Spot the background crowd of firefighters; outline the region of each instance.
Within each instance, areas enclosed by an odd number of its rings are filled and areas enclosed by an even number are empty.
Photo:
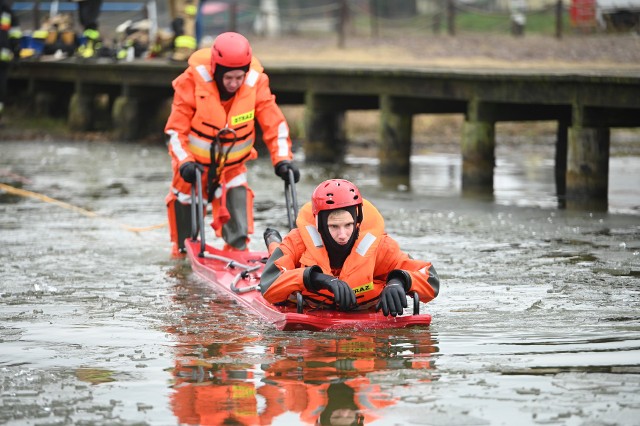
[[[197,49],[196,30],[196,20],[200,0],[168,0],[171,30],[157,30],[157,16],[150,16],[150,10],[146,11],[147,18],[135,21],[127,20],[119,24],[117,28],[109,28],[109,34],[115,31],[115,38],[106,42],[100,27],[100,16],[104,0],[72,0],[76,4],[77,12],[69,13],[69,6],[63,9],[57,1],[52,3],[51,10],[43,12],[43,18],[34,31],[23,31],[18,16],[14,7],[14,0],[0,0],[2,18],[0,28],[0,47],[3,53],[1,60],[5,62],[18,59],[29,59],[49,55],[60,57],[76,56],[81,58],[108,57],[116,59],[127,59],[144,56],[164,56],[176,61],[185,61]],[[76,31],[76,18],[81,32]]]
[[[81,32],[76,32],[76,18],[73,13],[62,13],[58,8],[59,2],[54,2],[37,29],[28,31],[22,29],[18,14],[14,8],[14,0],[0,0],[0,127],[7,94],[7,82],[9,66],[13,62],[21,60],[36,60],[47,57],[56,59],[76,57],[82,60],[89,60],[93,58],[109,58],[115,60],[129,60],[142,57],[162,57],[173,61],[186,62],[189,57],[197,48],[196,29],[196,20],[200,0],[168,0],[171,22],[171,31],[152,30],[158,23],[149,18],[136,21],[127,20],[111,31],[116,30],[113,42],[106,42],[100,27],[100,15],[104,0],[73,0],[77,8],[77,19]]]

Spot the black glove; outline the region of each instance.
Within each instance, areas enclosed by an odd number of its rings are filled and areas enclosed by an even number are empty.
[[[297,166],[292,161],[284,160],[277,163],[274,168],[275,174],[285,181],[285,182],[289,182],[289,170],[293,170],[294,178],[295,183],[299,182],[300,178],[300,172]]]
[[[382,309],[384,316],[388,316],[390,314],[394,317],[403,312],[403,308],[408,308],[405,287],[402,281],[396,278],[393,278],[388,281],[381,294],[380,300],[376,306],[376,311]]]
[[[320,268],[317,266],[313,266],[305,270],[303,281],[306,289],[313,292],[317,292],[322,289],[326,289],[332,292],[334,296],[334,301],[337,309],[345,311],[356,305],[356,297],[354,292],[347,283],[333,276],[322,273]]]
[[[204,166],[198,163],[189,161],[191,162],[186,162],[180,166],[179,172],[181,176],[187,183],[194,184],[196,180],[196,168],[202,172],[200,173],[204,172]]]

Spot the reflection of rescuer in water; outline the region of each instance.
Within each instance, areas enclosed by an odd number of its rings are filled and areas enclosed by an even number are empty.
[[[220,368],[221,364],[209,363],[203,360],[195,360],[187,364],[178,363],[174,372],[175,376],[174,393],[171,398],[172,408],[180,424],[199,425],[268,425],[272,423],[272,419],[284,411],[282,401],[282,390],[275,385],[267,384],[257,387],[251,370],[252,366],[244,364],[230,365],[226,368]],[[222,356],[223,344],[209,345],[208,357],[216,353]],[[264,402],[259,410],[258,405],[259,398]]]
[[[284,411],[298,413],[301,424],[342,425],[363,425],[379,418],[373,412],[396,403],[389,394],[383,393],[378,385],[374,385],[364,376],[351,379],[336,379],[330,383],[309,383],[301,382],[279,383],[277,387],[282,388]]]
[[[395,398],[369,379],[370,374],[400,369],[431,372],[433,368],[432,353],[438,349],[429,332],[425,332],[415,339],[406,340],[377,338],[373,336],[359,336],[341,339],[305,340],[304,346],[285,349],[287,357],[262,367],[265,372],[264,382],[277,385],[284,392],[284,407],[286,411],[298,413],[303,424],[340,425],[356,425],[367,424],[381,417],[379,411],[396,403]],[[431,374],[420,374],[421,381],[430,381]]]
[[[311,201],[301,208],[296,222],[297,226],[282,240],[276,230],[265,230],[265,239],[271,254],[261,277],[261,288],[264,298],[274,304],[285,302],[296,292],[300,292],[308,304],[314,307],[334,307],[342,311],[357,310],[381,310],[385,316],[402,314],[407,305],[407,292],[416,291],[424,303],[431,301],[439,292],[439,278],[431,262],[413,259],[399,248],[399,244],[385,232],[383,217],[373,205],[362,197],[356,185],[344,179],[332,179],[321,183],[313,192]]]
[[[426,332],[409,339],[386,339],[373,336],[361,336],[338,339],[304,339],[301,346],[267,348],[267,353],[277,354],[279,358],[273,362],[259,366],[234,362],[216,362],[215,359],[235,358],[234,354],[242,353],[251,339],[229,344],[218,343],[207,346],[202,356],[187,362],[179,362],[175,370],[174,394],[171,399],[174,412],[181,424],[216,425],[230,424],[243,425],[269,425],[280,415],[288,412],[297,414],[301,424],[344,425],[367,424],[381,417],[379,411],[396,403],[395,399],[378,385],[369,381],[369,374],[402,369],[422,372],[419,376],[421,381],[430,381],[433,364],[431,353],[437,351],[436,342],[432,341],[430,333]],[[254,374],[261,367],[264,377],[258,381]],[[193,345],[188,345],[189,351],[193,351]]]
[[[236,372],[236,379],[225,379],[226,384],[217,384],[210,382],[178,385],[172,399],[174,413],[181,424],[200,425],[270,425],[274,417],[282,413],[282,404],[276,401],[281,398],[281,391],[274,385],[265,385],[256,389],[254,383],[245,381],[248,371]],[[264,410],[259,412],[258,401],[259,396],[265,401]]]
[[[189,425],[243,425],[250,426],[271,424],[273,417],[282,413],[281,389],[272,384],[261,384],[258,378],[254,377],[255,365],[238,360],[237,355],[245,351],[247,347],[255,345],[261,338],[250,334],[243,335],[239,328],[245,328],[244,324],[220,326],[221,317],[228,314],[215,311],[212,303],[202,303],[210,294],[210,290],[184,281],[188,275],[188,268],[181,264],[171,269],[170,276],[180,279],[175,291],[175,301],[181,314],[175,323],[166,329],[178,342],[170,403],[178,424]]]
[[[378,385],[373,385],[364,377],[321,384],[309,384],[301,382],[285,383],[266,383],[256,388],[251,372],[247,370],[225,371],[206,371],[200,366],[181,367],[176,370],[179,376],[176,380],[172,402],[174,413],[181,424],[214,425],[270,425],[275,417],[288,411],[299,413],[301,421],[305,424],[340,425],[363,425],[366,418],[369,421],[375,420],[375,416],[366,412],[395,404],[387,395],[382,393]],[[259,408],[258,399],[263,400]]]
[[[355,392],[353,388],[344,383],[331,383],[326,390],[327,403],[319,417],[317,423],[324,425],[364,425],[364,417],[360,412],[358,405],[355,402]]]

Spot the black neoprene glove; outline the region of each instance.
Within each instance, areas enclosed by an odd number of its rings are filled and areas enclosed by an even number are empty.
[[[196,169],[200,170],[202,174],[204,171],[204,166],[198,163],[189,161],[191,162],[186,162],[179,167],[179,172],[181,176],[187,183],[194,184],[196,180]]]
[[[322,273],[320,268],[317,266],[312,266],[305,270],[303,281],[306,289],[313,292],[317,292],[322,289],[327,289],[333,293],[335,305],[338,310],[346,311],[356,304],[356,295],[347,283],[333,276]]]
[[[284,160],[277,163],[274,168],[275,174],[285,181],[285,182],[289,182],[289,170],[292,170],[294,174],[294,179],[295,183],[299,182],[300,178],[300,172],[296,164],[288,160]]]
[[[382,310],[384,316],[388,316],[390,314],[394,317],[403,312],[403,309],[408,307],[406,295],[411,286],[410,277],[405,271],[396,270],[389,273],[387,282],[380,296],[380,300],[376,306],[376,311]]]

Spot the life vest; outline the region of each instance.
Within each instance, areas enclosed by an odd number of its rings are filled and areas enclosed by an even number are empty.
[[[358,305],[360,309],[368,308],[371,301],[377,300],[385,283],[384,278],[374,279],[374,272],[377,256],[377,250],[384,233],[384,220],[376,208],[365,199],[363,205],[363,221],[360,225],[358,238],[355,242],[351,252],[346,259],[337,277],[346,282],[354,291]],[[331,275],[335,272],[331,268],[327,251],[317,227],[311,209],[311,203],[307,203],[301,210],[297,220],[297,224],[305,249],[300,259],[301,266],[306,267],[317,265],[327,274]],[[324,290],[318,295],[313,293],[305,294],[310,302],[333,304],[332,292]]]
[[[253,58],[250,68],[245,77],[245,81],[235,94],[227,114],[220,100],[218,89],[212,75],[210,63],[210,49],[200,49],[189,58],[189,69],[172,83],[177,96],[186,98],[193,97],[194,112],[191,120],[186,147],[195,160],[203,164],[215,163],[216,158],[212,158],[212,143],[214,157],[219,157],[228,167],[246,160],[258,158],[254,148],[255,128],[254,123],[257,91],[256,84],[263,70],[258,60]],[[171,148],[178,157],[187,156],[173,121],[169,120],[165,129],[169,135]],[[216,137],[221,130],[226,128],[235,132],[235,136],[229,132],[220,135],[220,144],[216,144]],[[183,83],[188,77],[193,85]]]
[[[254,147],[255,137],[255,121],[257,120],[262,130],[262,138],[270,153],[272,164],[276,165],[280,161],[292,159],[291,144],[288,125],[269,88],[268,79],[258,59],[254,57],[245,78],[244,83],[227,103],[228,113],[222,103],[216,83],[212,75],[210,62],[211,54],[210,49],[200,49],[189,58],[189,67],[173,81],[174,95],[172,110],[165,127],[165,133],[169,136],[168,146],[175,175],[184,162],[195,161],[207,165],[214,164],[218,176],[222,175],[220,182],[229,181],[246,171],[245,162],[257,158],[258,154]],[[179,192],[189,194],[190,185],[173,180],[173,185]],[[220,132],[220,145],[215,141]],[[227,132],[222,129],[232,130]]]

